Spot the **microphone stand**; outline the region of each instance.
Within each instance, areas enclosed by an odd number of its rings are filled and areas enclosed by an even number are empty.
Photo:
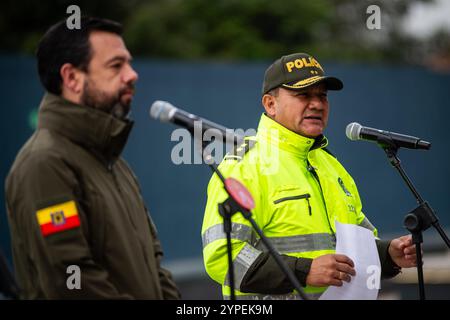
[[[422,251],[421,247],[423,240],[422,232],[433,226],[438,232],[449,249],[450,247],[450,241],[439,223],[438,218],[428,203],[428,202],[423,199],[402,167],[400,159],[396,156],[399,148],[389,136],[385,136],[378,139],[378,143],[384,150],[391,164],[399,173],[409,189],[413,194],[419,206],[413,210],[404,217],[404,226],[412,235],[412,240],[415,245],[417,260],[417,268],[419,287],[419,294],[420,300],[425,300],[425,291],[423,274]]]
[[[205,149],[210,142],[205,142],[202,140],[199,144],[202,157],[205,162],[218,177],[222,182],[223,186],[229,197],[223,203],[219,204],[219,212],[223,218],[224,222],[224,231],[226,235],[227,243],[228,269],[230,292],[230,300],[236,300],[235,291],[235,287],[234,270],[232,256],[231,234],[232,228],[232,223],[231,218],[235,213],[240,212],[251,224],[253,228],[259,236],[263,243],[282,271],[287,277],[302,299],[309,300],[301,288],[301,286],[294,274],[288,267],[276,250],[252,217],[251,209],[253,206],[253,200],[250,194],[247,190],[238,180],[231,178],[225,178],[220,171],[215,163],[211,154],[205,154]]]

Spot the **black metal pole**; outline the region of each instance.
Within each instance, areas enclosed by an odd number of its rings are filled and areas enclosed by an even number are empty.
[[[277,264],[290,281],[291,283],[302,299],[309,300],[301,288],[301,286],[294,274],[287,266],[279,254],[259,227],[252,217],[252,213],[249,211],[241,207],[231,196],[225,186],[224,189],[230,197],[233,205],[237,207],[241,213],[251,224],[253,228],[260,237],[262,241]],[[230,299],[233,300],[234,292],[234,271],[232,259],[231,235],[227,233],[228,262],[229,264],[229,279],[231,291]],[[218,175],[223,184],[225,183],[225,179],[218,168],[218,167],[214,162],[211,155],[207,155],[203,157],[206,164],[210,167],[212,171]],[[229,227],[231,232],[231,213],[230,215]],[[225,208],[222,206],[226,211],[231,208]]]
[[[234,301],[236,298],[235,293],[234,268],[232,256],[231,230],[231,215],[227,214],[229,216],[226,218],[224,218],[224,227],[226,233],[227,245],[228,267],[229,280],[230,294],[230,299]]]
[[[231,219],[232,215],[231,208],[226,204],[218,204],[219,208],[219,212],[223,218],[224,222],[224,232],[226,235],[227,250],[228,268],[228,276],[230,291],[230,300],[236,300],[235,291],[235,285],[234,268],[232,256],[232,245],[231,241],[232,223]],[[211,155],[204,156],[204,160],[214,173],[215,172],[224,185],[225,179],[214,162]],[[203,150],[206,144],[202,143],[202,157],[203,155]]]
[[[401,176],[416,199],[419,204],[421,204],[425,201],[423,199],[404,170],[401,165],[401,160],[397,157],[396,152],[392,152],[391,156],[389,156],[390,151],[387,156],[390,158],[391,163],[398,171]]]
[[[419,296],[420,300],[425,300],[425,289],[423,273],[423,266],[421,250],[421,243],[423,242],[422,231],[422,224],[419,216],[415,213],[411,213],[406,215],[404,219],[404,225],[412,235],[412,240],[415,245],[416,253],[416,263],[418,279],[419,291]],[[419,205],[424,203],[424,201],[403,169],[401,165],[401,161],[397,156],[398,147],[388,146],[390,147],[383,147],[383,148],[387,155],[392,166],[397,169],[401,176],[416,199]]]
[[[449,249],[450,249],[450,240],[440,225],[437,217],[432,208],[428,204],[421,196],[410,179],[401,165],[401,162],[397,155],[398,148],[393,147],[391,146],[389,147],[384,144],[380,146],[382,146],[388,157],[393,167],[395,167],[400,174],[403,179],[414,196],[420,207],[422,207],[422,219],[429,221],[431,225],[435,228]],[[422,225],[422,230],[425,230],[430,226],[426,225],[426,227]],[[423,224],[426,221],[422,221]]]
[[[301,286],[297,279],[290,269],[287,266],[284,262],[281,257],[268,239],[263,233],[262,231],[256,223],[251,217],[251,212],[246,220],[249,220],[253,227],[260,237],[262,241],[270,253],[273,257],[280,268],[286,276],[287,276],[291,283],[298,292],[298,293],[304,300],[308,300],[307,296],[306,296],[301,288]]]
[[[437,217],[427,202],[423,199],[402,167],[400,159],[397,156],[397,149],[388,147],[383,149],[385,150],[391,163],[397,170],[418,202],[419,206],[413,213],[406,215],[404,223],[405,227],[412,233],[413,243],[415,244],[416,252],[416,256],[419,290],[419,296],[420,300],[425,300],[425,289],[423,271],[422,244],[423,240],[422,231],[427,230],[431,224],[435,228],[449,249],[450,247],[450,240],[445,233],[440,225]]]
[[[449,249],[450,247],[450,240],[442,228],[439,223],[432,223],[432,224],[439,234],[446,244]]]
[[[423,274],[422,255],[421,242],[416,242],[418,243],[415,243],[416,248],[417,262],[418,279],[419,285],[419,296],[420,300],[425,300],[425,293],[424,278]],[[421,263],[418,262],[420,261]]]

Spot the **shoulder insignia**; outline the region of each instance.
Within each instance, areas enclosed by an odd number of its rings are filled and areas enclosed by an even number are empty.
[[[350,192],[346,187],[344,184],[344,183],[341,177],[339,177],[338,180],[338,182],[344,192],[347,196],[352,196]]]
[[[244,155],[255,146],[256,142],[256,140],[252,139],[247,139],[247,138],[239,145],[234,147],[224,158],[224,160],[234,160],[241,161]]]
[[[41,230],[42,235],[45,237],[49,235],[74,228],[79,227],[80,225],[80,221],[75,201],[70,201],[54,205],[41,209],[36,212],[36,216]]]

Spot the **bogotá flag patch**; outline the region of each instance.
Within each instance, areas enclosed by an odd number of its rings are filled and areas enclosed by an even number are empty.
[[[80,226],[80,222],[78,212],[74,200],[55,205],[45,208],[41,209],[36,212],[37,219],[41,229],[43,236],[46,236]]]

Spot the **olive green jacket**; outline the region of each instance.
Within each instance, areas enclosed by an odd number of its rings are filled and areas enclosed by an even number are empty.
[[[6,198],[15,270],[22,292],[21,297],[27,299],[173,299],[181,297],[168,271],[161,268],[160,263],[163,254],[155,227],[144,203],[136,177],[120,155],[133,125],[130,120],[119,120],[104,112],[69,102],[58,96],[46,93],[40,106],[38,128],[18,154],[6,181]]]

